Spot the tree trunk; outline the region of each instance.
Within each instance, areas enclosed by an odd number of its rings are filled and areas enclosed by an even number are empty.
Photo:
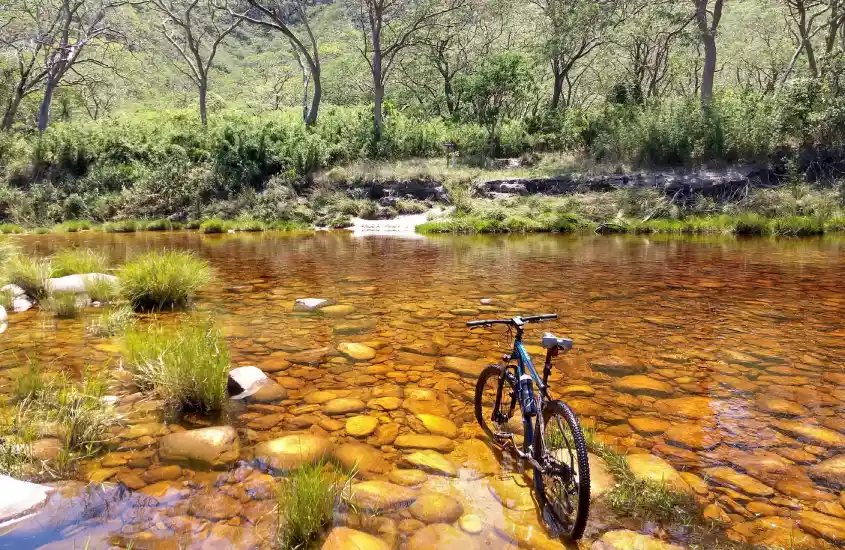
[[[710,32],[702,34],[702,39],[704,46],[704,62],[702,71],[701,92],[701,104],[702,108],[708,108],[712,103],[714,79],[717,59],[717,52],[714,33]]]
[[[376,39],[374,36],[373,70],[372,68],[374,91],[374,109],[373,113],[374,129],[374,135],[375,141],[379,141],[382,136],[382,128],[383,124],[382,111],[382,106],[384,95],[384,88],[382,70],[382,57],[380,49],[380,45],[376,46]]]
[[[39,110],[37,122],[37,125],[40,132],[44,132],[47,128],[49,124],[49,118],[51,105],[56,85],[55,79],[49,76],[46,82],[44,94]]]
[[[553,94],[551,99],[550,108],[552,110],[557,110],[562,96],[562,91],[565,78],[563,74],[557,71],[555,71],[553,83]]]
[[[319,67],[315,67],[312,71],[313,93],[311,101],[311,106],[305,121],[306,126],[311,126],[316,122],[318,114],[319,106],[321,99],[321,72]]]
[[[11,130],[23,95],[22,91],[20,89],[16,89],[13,96],[8,101],[0,130],[7,131]]]
[[[454,97],[454,92],[452,84],[449,78],[444,77],[444,94],[448,113],[451,118],[455,113],[456,107]]]
[[[199,84],[199,106],[201,122],[202,126],[205,127],[207,126],[207,107],[206,103],[207,89],[207,82],[203,80]]]

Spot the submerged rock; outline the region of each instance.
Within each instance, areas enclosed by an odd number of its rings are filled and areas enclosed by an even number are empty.
[[[630,393],[636,395],[650,395],[656,397],[666,397],[672,395],[674,391],[673,387],[667,383],[655,379],[645,375],[629,375],[614,381],[613,388],[621,392]]]
[[[391,471],[393,467],[384,457],[383,453],[370,445],[363,443],[346,443],[337,448],[334,452],[334,456],[342,466],[348,470],[356,468],[358,472],[366,477],[373,474],[383,474]]]
[[[410,465],[434,473],[451,477],[457,477],[457,469],[456,465],[443,455],[433,450],[420,450],[404,457],[404,461]]]
[[[407,434],[398,436],[393,443],[397,448],[408,449],[426,449],[444,452],[450,452],[454,450],[456,446],[455,442],[445,437],[436,435]]]
[[[417,498],[414,503],[410,506],[409,511],[413,517],[427,524],[436,523],[452,523],[462,516],[464,509],[461,503],[448,496],[438,493],[426,493]]]
[[[604,533],[601,538],[592,544],[589,550],[684,550],[683,547],[671,544],[652,537],[628,530],[616,530]]]
[[[375,350],[363,344],[357,343],[340,343],[337,350],[342,354],[356,361],[367,361],[374,358],[377,353]]]
[[[458,357],[442,357],[441,362],[445,370],[458,374],[465,377],[473,378],[477,378],[486,365],[483,361],[476,361]]]
[[[728,467],[715,467],[702,470],[705,475],[720,484],[743,492],[749,495],[766,497],[774,494],[774,490],[766,485],[745,474],[739,473]]]
[[[419,491],[385,481],[366,481],[352,485],[348,501],[354,506],[369,510],[384,510],[410,504],[417,498]]]
[[[634,454],[627,457],[628,466],[633,475],[639,480],[650,481],[660,484],[665,484],[666,487],[676,491],[691,494],[693,491],[671,464],[659,457],[649,454]]]
[[[818,479],[829,485],[838,489],[845,489],[845,455],[838,455],[821,462],[810,467],[808,471],[811,477]]]
[[[590,366],[593,370],[616,376],[622,376],[638,374],[647,371],[646,366],[636,360],[615,356],[605,357],[594,359],[590,362]]]
[[[286,436],[257,444],[254,453],[257,460],[265,463],[272,468],[283,470],[289,470],[303,465],[316,463],[330,456],[333,450],[333,444],[327,438],[312,434],[303,433]]]
[[[390,546],[382,540],[374,536],[364,532],[344,527],[335,527],[329,534],[320,550],[390,550]]]
[[[173,433],[166,435],[160,440],[159,455],[162,461],[196,461],[214,467],[229,465],[235,462],[239,458],[240,450],[238,435],[235,429],[230,426],[218,426]]]
[[[360,415],[347,419],[345,426],[346,432],[351,436],[360,438],[361,437],[366,437],[375,431],[379,423],[378,419],[370,416]]]
[[[489,487],[491,492],[502,505],[512,510],[526,511],[535,509],[535,505],[529,483],[525,478],[516,474],[511,474],[505,477],[494,477],[489,480]]]
[[[824,447],[828,447],[841,448],[845,447],[845,435],[829,429],[799,421],[787,420],[780,420],[772,423],[773,427],[793,437],[806,442]]]
[[[316,298],[300,298],[295,300],[294,311],[314,311],[332,304],[333,303],[330,299]]]
[[[409,540],[407,544],[407,550],[474,550],[476,547],[474,540],[468,535],[460,530],[450,525],[442,523],[436,523],[423,528],[417,531]]]

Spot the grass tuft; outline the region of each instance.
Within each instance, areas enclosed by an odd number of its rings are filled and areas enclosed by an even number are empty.
[[[141,391],[152,391],[170,403],[179,406],[207,411],[220,410],[223,406],[229,366],[229,351],[221,332],[210,323],[193,320],[176,329],[151,326],[146,329],[129,331],[125,336],[127,366]]]
[[[778,218],[773,221],[771,230],[774,235],[793,236],[800,237],[805,236],[820,235],[825,232],[825,225],[824,220],[816,217],[804,216],[787,216],[789,217]]]
[[[56,317],[60,319],[69,319],[77,317],[80,311],[79,305],[76,294],[72,292],[56,292],[49,295],[46,299],[41,302],[41,306],[44,311],[50,312]]]
[[[143,226],[144,231],[169,231],[174,228],[173,223],[166,219],[158,219],[157,220],[153,220],[146,222]]]
[[[108,259],[104,254],[87,248],[83,249],[67,249],[60,252],[52,258],[53,277],[61,277],[76,274],[99,273],[105,272],[108,268]]]
[[[24,233],[24,229],[20,225],[14,224],[10,224],[6,223],[4,224],[0,224],[0,234],[19,234]]]
[[[228,223],[221,219],[213,218],[215,219],[209,219],[205,221],[200,224],[199,229],[201,233],[210,234],[217,234],[226,233],[228,230]]]
[[[18,478],[40,479],[67,475],[80,458],[90,457],[102,450],[109,439],[109,429],[119,422],[119,417],[112,406],[102,401],[106,388],[105,379],[85,371],[81,381],[73,381],[62,373],[53,374],[48,378],[37,364],[31,362],[23,374],[15,380],[14,390],[18,400],[15,406],[2,409],[0,416],[0,473],[14,476]],[[30,444],[44,436],[60,438],[64,447],[50,463],[41,463],[32,456]]]
[[[207,262],[197,258],[191,253],[179,251],[153,251],[138,257],[123,266],[120,272],[120,282],[122,295],[137,309],[146,310],[160,310],[166,308],[183,308],[191,302],[200,288],[211,280],[211,272]]]
[[[138,223],[134,220],[123,220],[121,221],[110,222],[102,225],[102,231],[108,233],[132,233],[138,231]]]
[[[87,280],[85,286],[86,292],[91,300],[95,302],[106,303],[112,302],[116,300],[120,293],[119,285],[106,277],[92,277]]]
[[[130,306],[126,305],[120,305],[105,312],[87,326],[87,332],[93,336],[98,337],[106,337],[115,336],[123,333],[133,325],[135,320],[134,316],[134,312]]]
[[[278,516],[277,547],[282,548],[308,548],[331,523],[334,507],[344,487],[348,481],[327,470],[324,464],[316,465],[306,465],[293,470],[289,474],[282,482],[279,490],[277,506]]]
[[[53,272],[53,268],[50,261],[46,259],[37,259],[18,254],[12,257],[8,262],[6,272],[6,276],[9,282],[17,285],[23,289],[29,296],[39,300],[47,297],[48,293],[48,281],[52,276]]]
[[[90,230],[92,226],[91,222],[86,220],[72,220],[54,225],[51,231],[58,233],[76,233],[81,231]]]

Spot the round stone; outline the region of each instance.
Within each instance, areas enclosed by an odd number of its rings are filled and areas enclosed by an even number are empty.
[[[456,465],[443,455],[433,450],[420,450],[404,457],[404,461],[410,465],[434,473],[451,477],[457,477],[457,469]]]
[[[458,519],[463,513],[463,507],[461,503],[445,495],[438,493],[426,493],[417,498],[413,504],[409,507],[409,511],[415,518],[428,524],[435,523],[452,523]]]
[[[413,469],[396,469],[389,472],[388,479],[393,483],[404,486],[416,486],[425,483],[429,476],[424,471]]]
[[[673,387],[667,383],[655,379],[649,376],[643,375],[631,375],[615,380],[612,387],[618,391],[638,395],[648,395],[656,397],[666,397],[672,395],[674,391]]]
[[[365,476],[372,474],[382,474],[391,470],[392,466],[384,457],[383,453],[377,449],[367,444],[358,442],[343,444],[335,450],[334,455],[344,468],[348,470],[356,469],[361,474]]]
[[[289,470],[307,464],[312,464],[324,459],[331,455],[334,446],[327,438],[312,434],[303,433],[286,436],[260,443],[255,448],[255,459],[264,462],[274,469]]]
[[[374,536],[364,532],[344,527],[335,527],[329,534],[320,550],[347,550],[351,549],[362,550],[390,550],[390,546],[385,542]]]
[[[459,527],[465,532],[471,534],[479,534],[483,529],[483,524],[481,520],[478,516],[471,514],[467,514],[460,517],[458,521]]]
[[[435,435],[439,435],[453,439],[458,435],[458,427],[449,419],[434,415],[428,414],[418,414],[416,416],[422,423],[428,432]]]
[[[636,478],[640,480],[653,482],[664,485],[676,491],[687,493],[692,493],[693,491],[671,464],[659,457],[649,454],[635,454],[627,456],[627,461],[629,469]]]
[[[336,398],[324,403],[322,407],[322,413],[329,415],[339,415],[357,412],[359,412],[366,409],[366,404],[359,399],[345,398]]]
[[[369,435],[374,432],[379,423],[378,419],[370,416],[359,415],[349,418],[346,422],[345,429],[350,436],[361,438]]]
[[[502,505],[512,510],[535,510],[535,505],[529,483],[521,476],[514,474],[504,477],[494,477],[489,480],[489,487],[491,492]]]
[[[450,452],[454,450],[456,446],[453,440],[437,435],[406,434],[398,436],[393,443],[397,448],[412,449],[424,449],[435,450],[443,452]]]
[[[406,547],[407,550],[464,550],[471,549],[475,547],[473,539],[469,535],[450,525],[439,523],[430,525],[417,531],[409,540]]]
[[[377,480],[375,481],[366,481],[353,484],[347,499],[351,505],[368,510],[382,510],[410,504],[419,496],[417,490],[384,481]]]
[[[377,354],[375,350],[363,344],[357,343],[341,343],[338,347],[338,351],[351,359],[358,361],[367,361],[373,359]]]
[[[677,424],[670,427],[664,434],[667,441],[675,445],[695,450],[702,450],[712,448],[719,444],[721,440],[719,436],[706,427],[696,424]]]
[[[633,418],[629,418],[628,422],[635,431],[644,435],[657,435],[666,431],[670,426],[669,422],[656,417],[637,417]]]
[[[160,440],[159,449],[159,456],[162,461],[197,462],[213,467],[228,465],[233,463],[238,459],[240,454],[239,439],[236,430],[230,426],[218,426],[173,433],[166,435]]]
[[[240,502],[231,497],[219,492],[207,493],[198,495],[191,499],[190,504],[190,511],[192,515],[211,520],[219,520],[231,518],[240,514],[242,508]]]

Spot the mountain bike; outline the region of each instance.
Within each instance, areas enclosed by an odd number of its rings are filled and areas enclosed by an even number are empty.
[[[573,541],[582,537],[587,522],[590,500],[590,481],[588,457],[585,439],[579,420],[570,407],[562,401],[551,399],[548,388],[548,378],[551,371],[553,358],[572,348],[572,340],[565,338],[559,338],[550,333],[543,334],[542,344],[547,353],[541,379],[522,341],[525,324],[558,318],[555,313],[498,320],[481,320],[466,322],[470,328],[504,325],[515,334],[512,352],[504,356],[505,365],[490,365],[483,370],[476,385],[475,402],[475,416],[487,436],[496,444],[504,448],[513,448],[521,459],[533,465],[536,494],[545,516],[561,536]],[[520,417],[514,416],[518,405],[520,410]],[[517,443],[521,435],[522,444]]]

